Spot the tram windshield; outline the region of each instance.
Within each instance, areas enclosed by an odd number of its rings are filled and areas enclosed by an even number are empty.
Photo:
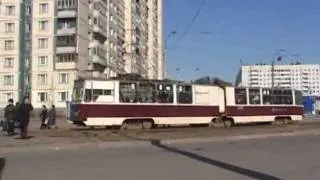
[[[72,101],[77,102],[78,102],[82,101],[83,97],[83,88],[74,88],[73,90],[72,97]]]

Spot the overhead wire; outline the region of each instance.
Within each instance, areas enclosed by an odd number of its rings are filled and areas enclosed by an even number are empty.
[[[202,1],[194,16],[192,18],[188,24],[186,28],[178,38],[176,41],[176,44],[182,41],[185,36],[187,36],[190,31],[190,30],[195,22],[196,22],[204,7],[207,1],[208,0],[202,0]]]

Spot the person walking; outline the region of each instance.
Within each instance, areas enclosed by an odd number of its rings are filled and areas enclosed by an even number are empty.
[[[15,128],[19,128],[20,127],[19,123],[20,125],[19,114],[18,116],[18,111],[20,104],[19,102],[16,102],[15,106],[16,110],[15,121]]]
[[[28,131],[28,127],[30,120],[30,113],[33,109],[33,107],[31,103],[30,102],[29,97],[25,96],[22,103],[19,107],[18,112],[18,118],[20,122],[20,128],[21,132],[20,135],[21,139],[26,139],[27,137]]]
[[[49,120],[48,123],[49,128],[52,126],[54,126],[55,129],[59,129],[58,128],[56,124],[56,112],[55,105],[52,105],[52,106],[48,113]]]
[[[13,99],[9,99],[8,101],[8,105],[6,106],[4,110],[5,112],[4,117],[5,115],[6,124],[5,122],[6,126],[7,134],[8,136],[12,136],[14,133],[14,128],[16,116],[16,108],[13,104]]]
[[[47,123],[49,122],[46,121],[48,117],[48,111],[45,105],[43,105],[43,108],[40,114],[41,122],[40,130],[41,129],[43,129],[48,128]]]

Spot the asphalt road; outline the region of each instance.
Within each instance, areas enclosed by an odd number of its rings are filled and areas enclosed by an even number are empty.
[[[320,145],[319,140],[320,136],[292,136],[290,137],[282,137],[262,139],[208,143],[178,144],[172,144],[166,145],[160,144],[156,141],[150,142],[150,146],[137,147],[115,148],[85,148],[74,150],[63,150],[17,153],[8,154],[2,157],[5,164],[2,180],[14,180],[22,178],[25,179],[40,180],[44,179],[49,180],[63,179],[74,180],[86,180],[90,179],[99,180],[130,180],[134,179],[145,180],[181,179],[188,180],[200,179],[203,180],[221,179],[232,180],[246,180],[250,179],[265,180],[312,180],[320,178],[320,166],[319,159]]]

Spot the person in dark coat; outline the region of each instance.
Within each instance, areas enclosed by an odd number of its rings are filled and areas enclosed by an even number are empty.
[[[4,116],[5,116],[7,127],[7,132],[9,136],[10,136],[14,134],[14,127],[16,116],[16,108],[13,104],[13,99],[9,99],[8,101],[8,105],[6,106],[4,110],[5,112]]]
[[[48,111],[45,105],[43,105],[43,108],[40,114],[41,122],[41,124],[40,129],[44,129],[48,128],[46,120],[47,120],[48,116]]]
[[[19,118],[18,111],[20,104],[19,102],[16,102],[15,106],[16,110],[15,122],[18,123],[20,122]],[[17,125],[16,127],[18,127]]]
[[[28,97],[24,97],[24,99],[22,103],[19,107],[18,112],[18,118],[20,122],[20,126],[21,134],[20,132],[21,138],[22,139],[26,139],[27,137],[28,130],[28,126],[30,121],[30,113],[33,109],[33,106],[32,106]]]
[[[48,113],[49,120],[48,123],[49,129],[52,125],[53,127],[54,125],[55,129],[59,129],[58,128],[56,124],[56,112],[55,105],[52,105],[52,106]]]

